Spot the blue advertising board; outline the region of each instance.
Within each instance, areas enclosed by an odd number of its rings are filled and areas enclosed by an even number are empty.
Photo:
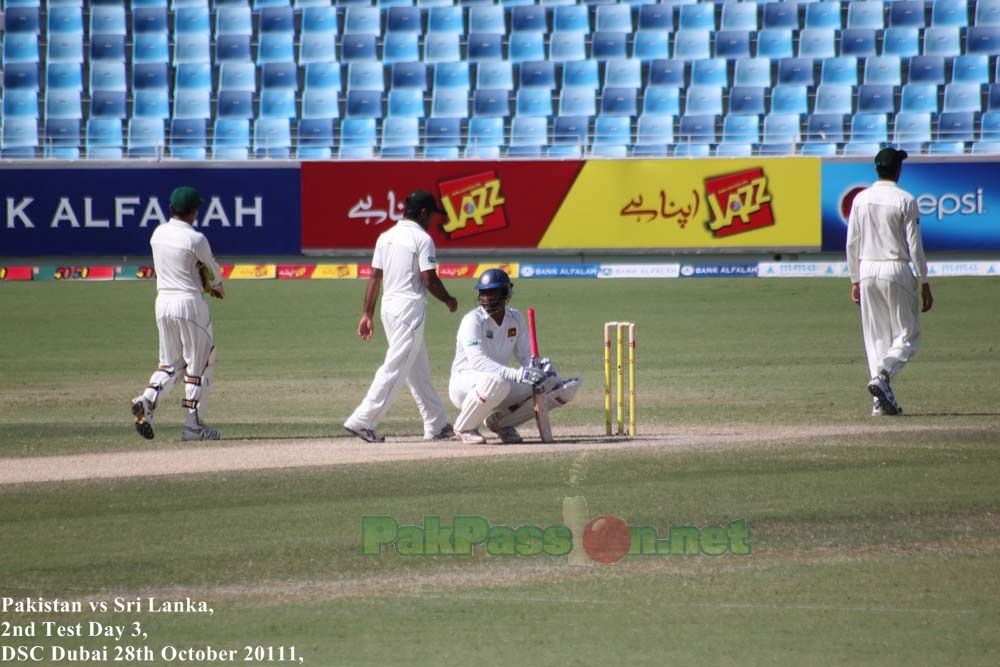
[[[940,162],[916,162],[911,159],[904,163],[899,186],[916,197],[920,213],[922,237],[926,251],[1000,251],[1000,192],[995,188],[1000,163],[984,161]],[[846,243],[847,219],[854,196],[878,179],[871,161],[859,162],[824,162],[822,169],[822,200],[823,250],[844,251]]]
[[[196,227],[208,237],[215,255],[262,254],[299,254],[301,250],[301,196],[300,171],[297,165],[284,168],[186,168],[137,165],[129,168],[0,168],[0,256],[149,256],[149,238],[156,225],[170,218],[169,195],[180,184],[198,188],[204,201]]]

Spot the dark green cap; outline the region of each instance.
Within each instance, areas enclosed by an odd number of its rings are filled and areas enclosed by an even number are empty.
[[[877,153],[874,160],[875,165],[877,169],[896,170],[908,156],[906,150],[899,150],[891,148],[884,148]]]
[[[188,186],[182,186],[175,189],[170,196],[170,204],[171,208],[177,211],[184,212],[199,208],[202,203],[202,199],[200,193],[192,187]]]

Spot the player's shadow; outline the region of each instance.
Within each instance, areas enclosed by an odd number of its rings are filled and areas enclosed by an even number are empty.
[[[1000,412],[912,412],[910,413],[904,413],[904,417],[908,416],[911,417],[977,417],[982,416],[987,417],[996,416],[1000,416]]]

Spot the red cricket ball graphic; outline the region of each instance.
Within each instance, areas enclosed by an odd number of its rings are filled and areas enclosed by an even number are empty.
[[[596,562],[604,564],[613,564],[623,559],[629,550],[631,543],[631,536],[628,525],[621,518],[611,515],[601,515],[592,519],[587,525],[583,533],[582,540],[585,552]]]

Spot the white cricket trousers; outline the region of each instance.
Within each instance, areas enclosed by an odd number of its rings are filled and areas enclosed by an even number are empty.
[[[916,353],[920,345],[919,299],[917,282],[907,262],[899,261],[864,261],[860,262],[860,305],[862,329],[871,378],[884,371],[891,377],[898,373]]]
[[[509,381],[498,375],[470,371],[452,374],[449,385],[449,397],[452,403],[461,411],[467,396],[478,387],[482,388],[491,383],[503,383],[507,385],[509,390],[498,404],[491,407],[491,412],[507,413],[514,407],[521,405],[525,401],[531,399],[533,395],[533,389],[532,385]],[[479,393],[484,393],[481,388]]]
[[[185,388],[185,398],[181,403],[189,412],[203,414],[206,401],[210,392],[215,368],[215,350],[212,324],[208,305],[200,295],[169,295],[159,294],[155,304],[157,326],[159,333],[159,368],[153,374],[144,395],[154,405],[169,393],[178,380],[183,379]]]
[[[424,337],[426,306],[422,301],[397,299],[387,301],[383,298],[381,309],[381,319],[388,341],[388,348],[383,364],[377,371],[365,398],[347,421],[349,425],[362,428],[375,429],[387,414],[404,383],[408,386],[423,420],[425,435],[435,435],[448,423],[448,416],[443,402],[431,382],[430,364]]]

